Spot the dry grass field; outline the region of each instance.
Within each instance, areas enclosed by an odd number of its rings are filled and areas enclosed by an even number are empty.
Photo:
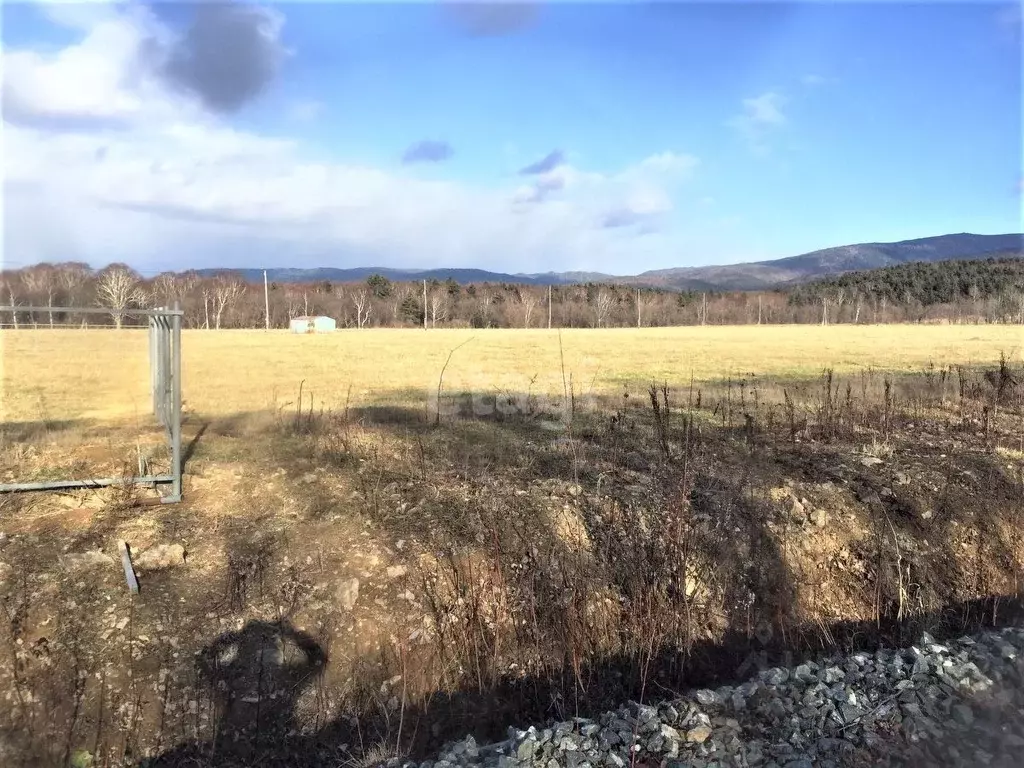
[[[0,496],[0,766],[371,766],[392,755],[423,758],[451,738],[500,739],[506,726],[586,715],[619,703],[747,675],[753,667],[834,650],[907,642],[925,628],[939,637],[1019,616],[1024,544],[1024,334],[1018,326],[724,327],[589,331],[346,331],[320,337],[251,331],[183,333],[185,478],[181,504],[155,505],[152,489],[130,487]],[[42,330],[0,331],[0,480],[131,474],[140,445],[162,442],[149,414],[147,339],[143,331]],[[424,407],[453,348],[444,377],[444,395],[465,405],[471,394],[496,405],[428,417]],[[141,592],[128,593],[118,543],[131,547]],[[879,755],[864,754],[850,764],[873,764]]]
[[[307,336],[278,331],[187,331],[183,333],[183,398],[189,411],[211,417],[263,410],[296,398],[301,381],[317,407],[337,408],[364,403],[412,403],[436,388],[438,375],[450,351],[458,347],[445,373],[445,390],[487,393],[527,390],[560,397],[564,390],[562,373],[571,374],[579,391],[616,395],[624,384],[644,386],[654,380],[680,386],[693,377],[698,384],[753,372],[770,380],[816,376],[826,367],[843,374],[869,367],[896,372],[918,372],[928,364],[969,366],[990,363],[1003,353],[1010,361],[1021,361],[1024,328],[1009,326],[840,326],[747,326],[588,330],[444,330],[434,331],[379,329]],[[148,414],[146,333],[138,330],[0,330],[0,421],[31,421],[43,419],[137,419]]]

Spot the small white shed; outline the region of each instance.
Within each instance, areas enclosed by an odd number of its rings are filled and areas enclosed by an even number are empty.
[[[302,316],[293,318],[290,322],[290,330],[294,333],[317,333],[333,331],[337,329],[336,321],[332,318],[325,316]]]

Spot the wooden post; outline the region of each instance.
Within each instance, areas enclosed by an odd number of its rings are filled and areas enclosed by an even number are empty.
[[[270,330],[269,311],[269,298],[268,287],[267,272],[264,268],[263,272],[264,282],[265,306],[265,329]]]
[[[552,287],[553,286],[549,285],[548,296],[548,329],[550,330],[552,326]]]
[[[128,588],[132,594],[138,594],[139,587],[126,541],[120,540],[119,547],[123,568]]]
[[[757,324],[760,325],[762,321],[762,297],[760,293],[758,295],[758,317]]]
[[[701,321],[701,325],[706,325],[707,321],[707,302],[706,293],[702,293],[702,306]]]
[[[427,282],[424,278],[423,285],[423,326],[424,330],[427,330]]]
[[[637,296],[636,300],[637,306],[637,328],[639,329],[641,326],[641,318],[640,295],[640,290],[638,287],[637,292]]]

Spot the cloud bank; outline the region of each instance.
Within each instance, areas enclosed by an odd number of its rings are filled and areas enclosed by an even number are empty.
[[[643,232],[647,258],[676,258],[686,238],[669,237],[674,196],[700,168],[697,158],[670,150],[640,158],[617,170],[593,171],[572,166],[559,149],[522,169],[520,178],[465,182],[421,178],[399,167],[381,168],[353,159],[312,157],[300,141],[233,126],[233,115],[265,94],[288,53],[281,44],[282,16],[250,6],[199,6],[184,31],[170,28],[144,5],[95,5],[91,7],[45,6],[51,19],[78,38],[59,50],[6,49],[3,54],[6,163],[4,183],[4,266],[75,258],[99,265],[122,260],[150,273],[198,266],[353,265],[376,263],[405,267],[470,265],[530,272],[558,267],[614,270],[637,266],[635,244],[627,234]],[[405,150],[404,162],[440,162],[453,154],[447,142],[426,139]],[[320,107],[300,110],[297,117],[313,117]],[[495,145],[495,168],[500,164],[500,145]]]

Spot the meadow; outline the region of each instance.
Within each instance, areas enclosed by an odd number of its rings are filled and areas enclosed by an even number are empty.
[[[412,404],[436,389],[439,373],[452,353],[444,378],[445,391],[482,392],[525,391],[561,396],[570,374],[579,392],[617,395],[623,386],[667,382],[674,386],[713,381],[751,373],[778,380],[815,376],[828,367],[840,375],[867,368],[905,373],[919,371],[928,365],[981,365],[1005,356],[1019,362],[1024,346],[1024,328],[1004,325],[928,325],[828,326],[723,326],[590,330],[352,330],[320,335],[297,335],[281,331],[183,331],[183,397],[187,409],[207,417],[257,411],[295,399],[301,382],[317,408],[372,403]],[[0,420],[79,419],[138,419],[149,413],[147,338],[142,330],[0,330]]]
[[[1024,574],[1024,330],[1008,325],[834,325],[591,330],[356,330],[309,336],[276,331],[183,331],[184,497],[180,504],[156,504],[155,491],[125,483],[111,488],[0,496],[0,659],[0,764],[124,766],[375,766],[390,757],[422,758],[470,732],[482,743],[502,738],[507,726],[594,714],[630,699],[649,702],[675,690],[743,678],[753,669],[829,652],[913,642],[924,629],[941,638],[1024,615],[1019,586]],[[151,415],[145,331],[39,329],[0,331],[0,474],[5,480],[134,475],[142,445],[165,442]],[[457,410],[432,419],[426,409],[443,369],[443,396],[482,395],[517,407]],[[140,593],[128,592],[119,551],[125,542],[136,565]],[[153,469],[166,472],[167,455],[151,454]]]

